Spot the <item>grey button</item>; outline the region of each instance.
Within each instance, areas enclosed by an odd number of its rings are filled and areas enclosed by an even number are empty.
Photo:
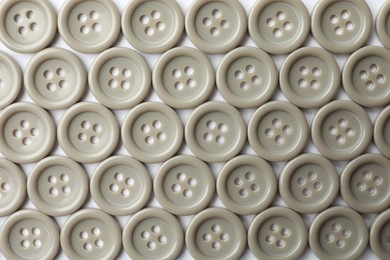
[[[385,1],[379,10],[379,11],[376,18],[376,33],[378,37],[381,42],[386,48],[390,49],[390,27],[388,22],[388,18],[390,14],[390,3],[386,1]]]
[[[372,222],[370,228],[370,244],[371,248],[375,255],[381,259],[388,259],[390,256],[390,248],[389,244],[390,236],[389,238],[390,230],[390,209],[378,214]]]
[[[383,155],[387,157],[388,158],[390,158],[390,106],[388,106],[382,110],[377,117],[374,124],[374,133],[373,135],[375,143],[377,147]]]
[[[19,66],[15,60],[10,56],[4,52],[0,51],[0,109],[4,108],[11,104],[17,97],[21,89],[22,79],[22,74]]]

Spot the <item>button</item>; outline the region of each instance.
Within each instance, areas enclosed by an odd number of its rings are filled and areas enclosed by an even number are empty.
[[[73,160],[83,163],[92,163],[101,161],[111,155],[117,145],[119,138],[119,125],[115,116],[111,111],[99,104],[87,102],[82,102],[74,105],[64,112],[58,125],[58,141],[63,151]]]
[[[48,215],[55,216],[62,216],[71,214],[80,208],[84,203],[89,193],[88,190],[88,177],[83,167],[67,157],[53,156],[44,159],[37,163],[28,175],[27,186],[27,190],[29,197],[34,205],[42,212]]]
[[[215,73],[212,65],[207,56],[197,49],[186,47],[177,47],[163,54],[157,62],[153,72],[153,86],[155,91],[163,102],[172,107],[180,109],[189,108],[193,108],[201,104],[209,97],[213,90],[215,85]]]
[[[120,14],[114,2],[102,0],[66,0],[61,7],[58,17],[58,29],[61,36],[68,46],[69,45],[74,50],[85,53],[98,53],[103,51],[115,43],[120,33]]]
[[[226,101],[235,106],[241,108],[245,108],[258,107],[270,99],[276,89],[278,80],[278,71],[272,58],[266,53],[257,48],[251,47],[240,47],[233,50],[224,56],[218,68],[216,77],[218,90]]]
[[[86,87],[87,81],[86,71],[80,59],[75,55],[69,51],[59,48],[49,48],[40,52],[32,57],[27,66],[24,75],[24,85],[29,95],[35,103],[47,109],[63,109],[72,105],[78,101],[84,93]]]
[[[376,18],[376,34],[378,37],[380,41],[386,48],[390,49],[390,27],[388,23],[388,18],[390,14],[390,3],[388,2],[384,2],[384,3],[380,8]]]
[[[330,51],[339,54],[347,54],[356,50],[365,44],[369,38],[371,32],[372,22],[372,16],[369,7],[365,1],[344,0],[336,1],[331,1],[327,0],[317,2],[311,15],[311,22],[312,34],[321,46]]]
[[[337,170],[331,162],[322,156],[313,154],[302,154],[285,164],[280,173],[279,182],[279,191],[282,198],[288,207],[300,213],[317,213],[329,207],[335,200],[339,192],[339,176]]]
[[[115,215],[129,215],[136,212],[142,208],[148,201],[152,192],[151,178],[145,166],[133,158],[125,156],[112,156],[98,165],[91,178],[90,186],[92,198],[101,209],[110,214]]]
[[[50,152],[54,145],[56,137],[55,128],[55,124],[49,113],[35,104],[19,102],[8,106],[0,112],[0,152],[8,159],[17,163],[29,163],[36,162],[45,157]]]
[[[0,16],[3,20],[0,24],[0,39],[6,47],[14,51],[22,53],[33,53],[41,50],[51,43],[55,36],[57,31],[57,19],[56,14],[49,1],[15,0],[3,0],[0,5]]]
[[[154,192],[157,199],[163,208],[176,215],[190,215],[195,214],[207,207],[214,195],[215,187],[215,179],[208,165],[194,156],[181,155],[172,158],[162,164],[154,179]]]
[[[378,214],[372,222],[370,228],[370,245],[372,250],[377,257],[381,259],[389,259],[390,255],[390,248],[389,244],[390,238],[389,233],[390,235],[390,209]]]
[[[300,1],[295,1],[281,0],[277,1],[273,0],[264,0],[260,1],[257,1],[252,8],[249,15],[248,27],[251,37],[257,45],[268,53],[277,54],[286,54],[291,52],[300,47],[305,42],[310,30],[310,19],[309,14],[304,4]]]
[[[207,162],[222,162],[230,159],[240,152],[245,143],[246,137],[246,125],[239,111],[229,104],[224,102],[210,101],[203,104],[194,109],[189,118],[185,127],[185,137],[187,144],[194,155]]]
[[[55,221],[51,218],[36,210],[19,210],[4,221],[0,231],[2,238],[0,241],[0,250],[6,259],[52,259],[56,256],[59,249],[59,229]]]
[[[348,207],[332,207],[318,214],[314,219],[311,224],[309,232],[309,240],[310,248],[319,259],[357,259],[365,252],[368,241],[368,229],[361,215]]]
[[[98,56],[93,63],[89,71],[89,86],[93,94],[100,103],[111,109],[128,109],[140,103],[146,96],[149,92],[151,83],[151,73],[147,63],[143,57],[135,51],[125,48],[114,47],[105,51]]]
[[[217,192],[220,199],[225,206],[230,210],[238,214],[246,215],[247,214],[255,214],[267,208],[273,201],[277,192],[277,179],[272,167],[264,160],[254,155],[241,155],[232,159],[225,164],[218,175],[217,182]]]
[[[198,259],[210,260],[213,259],[239,259],[246,247],[246,233],[244,225],[238,216],[228,210],[220,208],[209,208],[204,210],[193,217],[188,226],[185,236],[186,246],[193,258]]]
[[[155,163],[165,161],[174,155],[181,146],[183,137],[183,127],[179,117],[174,110],[164,104],[155,102],[144,102],[131,110],[126,117],[121,129],[122,141],[127,151],[136,159],[146,163]]]
[[[280,74],[280,86],[283,93],[291,103],[302,108],[313,108],[320,107],[331,101],[339,89],[341,79],[340,70],[334,57],[322,48],[310,47],[303,47],[289,55],[285,60],[281,68]]]
[[[320,109],[313,118],[311,129],[311,133],[314,144],[323,155],[333,160],[349,160],[358,156],[364,151],[370,142],[372,137],[372,128],[370,119],[366,111],[361,107],[353,102],[341,100],[337,100],[327,104]]]
[[[3,158],[0,158],[0,216],[4,216],[9,215],[16,211],[21,205],[24,201],[26,193],[26,178],[23,171],[15,164]]]
[[[355,210],[362,213],[377,213],[389,208],[390,204],[390,189],[389,191],[390,178],[389,174],[390,170],[390,161],[381,155],[375,154],[365,154],[348,163],[346,167],[343,170],[340,176],[341,184],[341,195],[348,205]]]
[[[289,103],[284,101],[270,101],[256,110],[251,119],[248,126],[248,139],[250,144],[258,155],[269,161],[283,161],[291,159],[300,153],[306,145],[309,133],[308,125],[305,117],[301,110]]]
[[[233,49],[240,44],[246,34],[247,28],[247,19],[245,11],[239,1],[231,0],[220,1],[198,0],[194,0],[190,6],[186,15],[185,22],[186,33],[194,45],[203,51],[210,53],[225,53]]]
[[[128,42],[138,50],[147,53],[162,53],[170,49],[181,39],[184,28],[184,16],[180,7],[176,1],[154,0],[135,0],[129,2],[125,8],[122,17],[122,30],[124,35]]]
[[[10,56],[4,52],[0,51],[0,109],[4,108],[11,104],[18,96],[21,89],[22,79],[22,74],[19,66],[17,62]]]
[[[374,124],[374,133],[373,135],[376,146],[382,154],[388,158],[390,158],[390,106],[388,106],[382,110],[377,117]]]
[[[62,250],[69,259],[115,259],[121,248],[121,232],[120,227],[114,218],[100,210],[96,209],[82,209],[73,214],[67,219],[62,228],[60,238]]]
[[[306,226],[302,218],[295,212],[288,208],[278,207],[272,207],[255,216],[250,225],[248,231],[248,244],[251,251],[258,259],[298,259],[302,256],[306,249],[308,239]]]
[[[377,46],[367,46],[369,47],[364,47],[355,52],[349,57],[344,66],[342,77],[344,89],[349,97],[355,102],[367,107],[373,107],[386,105],[390,103],[390,86],[389,79],[387,78],[390,73],[390,51],[385,48]]]
[[[127,254],[133,259],[138,259],[142,260],[147,259],[176,259],[182,250],[184,237],[182,228],[180,223],[173,215],[162,209],[154,208],[147,208],[135,213],[129,220],[124,227],[122,239],[124,248]]]

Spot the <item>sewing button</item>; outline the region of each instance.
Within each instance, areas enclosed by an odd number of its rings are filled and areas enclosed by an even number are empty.
[[[374,124],[374,133],[373,135],[375,143],[377,147],[383,155],[387,157],[388,158],[390,158],[390,106],[388,106],[382,110],[377,117]]]
[[[19,66],[15,60],[10,56],[4,52],[0,51],[0,109],[4,108],[11,104],[17,97],[21,89],[22,79],[22,74]]]
[[[389,237],[390,231],[390,209],[378,214],[372,222],[370,228],[370,244],[371,248],[375,255],[381,259],[388,259],[390,256],[390,249],[389,245],[390,235]]]

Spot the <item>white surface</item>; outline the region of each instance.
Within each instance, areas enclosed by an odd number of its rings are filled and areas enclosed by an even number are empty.
[[[61,47],[70,50],[78,55],[83,61],[86,68],[89,69],[92,62],[97,55],[95,54],[84,54],[76,52],[66,45],[58,34],[51,46]],[[32,55],[21,54],[13,52],[0,43],[0,50],[4,51],[12,56],[20,65],[23,71]],[[380,7],[387,0],[367,0],[372,12],[374,19]],[[156,55],[142,54],[145,58],[152,69],[160,55]],[[215,70],[224,55],[208,55],[213,64]],[[375,33],[374,27],[372,29],[371,37],[367,45],[381,45]],[[247,124],[255,109],[241,109],[242,114]],[[248,14],[256,0],[240,0]],[[115,45],[133,49],[121,34]],[[129,110],[116,110],[114,112],[121,124],[128,111]],[[128,0],[113,0],[122,14]],[[188,0],[177,0],[185,14],[189,6],[192,1]],[[184,124],[192,110],[180,110],[178,113]],[[194,47],[185,34],[177,46],[189,46]],[[49,111],[57,123],[65,110]],[[304,110],[309,124],[311,123],[313,115],[316,113],[317,109]],[[153,177],[161,164],[148,164],[147,167]],[[303,0],[310,14],[317,0]],[[319,153],[310,140],[307,145],[304,152]],[[312,36],[310,34],[304,46],[319,46]],[[88,90],[81,100],[97,102],[89,90]],[[243,46],[256,46],[248,34],[241,45]],[[335,55],[338,63],[341,69],[347,57],[346,55]],[[286,56],[272,56],[279,69]],[[308,247],[302,259],[317,259]],[[368,247],[362,259],[377,259]],[[223,164],[219,163],[210,165],[216,177]],[[23,101],[32,102],[24,90],[16,101]],[[315,214],[304,214],[302,216],[308,227]],[[185,248],[184,248],[178,259],[193,259]],[[192,216],[179,217],[185,231],[185,229]],[[372,121],[382,108],[368,109]],[[86,164],[84,166],[90,176],[97,165],[98,164]],[[161,101],[152,90],[146,99],[150,101]],[[241,216],[241,218],[247,228],[253,216],[253,215]],[[279,100],[287,100],[278,88],[273,98]],[[50,155],[65,155],[57,144]],[[277,175],[285,162],[281,162],[272,164]],[[336,99],[349,99],[340,86],[340,90],[337,95]],[[241,153],[255,154],[247,142]],[[63,1],[49,0],[58,12]],[[129,155],[121,144],[114,154]],[[223,100],[219,93],[215,90],[209,100]],[[334,162],[336,167],[339,172],[345,166],[347,162],[344,161],[340,162]],[[255,259],[248,248],[241,259]],[[375,216],[375,214],[363,215],[368,226]],[[129,216],[126,216],[117,218],[122,228],[129,218]],[[216,195],[210,206],[223,207]],[[154,196],[146,206],[160,207]],[[68,216],[55,218],[60,228],[68,217]],[[26,164],[22,166],[27,176],[34,164]],[[89,197],[84,207],[97,207],[93,200]],[[366,152],[379,153],[372,142]],[[186,146],[179,151],[179,154],[191,154],[190,149]],[[122,249],[117,259],[130,259]],[[285,206],[279,195],[272,205],[280,205]],[[22,208],[35,208],[29,200],[23,204]],[[339,196],[333,205],[346,205]],[[67,259],[63,252],[59,252],[56,259]],[[0,224],[2,224],[5,218],[0,218]],[[6,259],[1,254],[0,252],[0,259]]]

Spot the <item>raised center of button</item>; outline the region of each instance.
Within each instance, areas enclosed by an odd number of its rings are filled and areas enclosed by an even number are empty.
[[[165,132],[160,128],[162,128],[162,124],[161,121],[157,120],[154,120],[151,125],[149,124],[143,124],[141,127],[141,132],[146,136],[144,140],[147,145],[151,145],[155,143],[156,142],[162,142],[166,140],[167,136]]]
[[[213,9],[210,14],[210,15],[204,17],[202,21],[203,25],[207,28],[209,28],[210,36],[211,34],[214,38],[215,37],[219,36],[222,32],[226,31],[229,27],[229,23],[228,21],[224,19],[222,10],[218,9]]]
[[[42,245],[42,241],[40,240],[41,230],[37,227],[24,227],[19,230],[20,240],[20,245],[23,249],[30,250],[32,249],[35,250],[39,249]]]
[[[134,187],[135,183],[135,180],[131,177],[126,177],[126,179],[124,174],[120,172],[116,172],[114,175],[114,179],[112,184],[109,187],[110,191],[114,193],[115,194],[119,193],[121,196],[125,197],[129,197],[130,195],[130,190]]]
[[[15,25],[20,36],[25,36],[30,32],[36,32],[38,29],[38,25],[34,19],[35,15],[35,13],[31,10],[27,10],[27,11],[16,14],[13,18],[15,23]]]
[[[313,191],[313,189],[316,191],[320,190],[322,186],[322,184],[317,180],[318,178],[318,176],[316,172],[315,171],[311,171],[307,173],[307,176],[303,176],[298,178],[297,180],[297,184],[298,184],[302,191],[303,196],[307,197],[311,195]]]
[[[378,186],[380,186],[381,185],[383,181],[381,176],[375,175],[372,171],[366,170],[361,173],[361,177],[359,182],[356,184],[359,191],[363,193],[368,193],[369,196],[373,196],[377,195],[378,191]]]
[[[375,64],[370,64],[366,69],[362,69],[359,73],[359,75],[360,79],[364,82],[364,86],[365,84],[367,90],[373,90],[378,86],[383,86],[386,81],[386,80],[385,76],[381,73],[380,68]]]
[[[268,233],[265,237],[265,241],[269,244],[271,245],[274,244],[279,248],[284,248],[286,245],[286,241],[285,241],[290,234],[291,232],[289,228],[280,226],[280,225],[276,223],[272,223],[269,227],[269,231],[266,233]]]
[[[54,72],[51,70],[46,70],[43,72],[43,76],[46,81],[46,87],[48,91],[53,92],[58,90],[59,89],[67,88],[68,84],[65,78],[66,71],[62,68],[58,68],[54,70]]]
[[[227,125],[223,123],[218,123],[214,120],[210,120],[206,122],[207,132],[203,135],[203,139],[207,142],[211,143],[214,142],[218,145],[223,145],[226,141],[225,137],[225,133],[227,133],[229,129]]]
[[[101,232],[100,228],[96,227],[94,227],[89,230],[85,230],[81,232],[80,231],[79,237],[83,246],[83,249],[88,252],[94,249],[95,248],[99,249],[103,248],[104,244],[103,240],[102,239]]]
[[[69,176],[67,174],[63,173],[61,174],[50,175],[47,180],[49,184],[49,194],[54,197],[57,197],[60,193],[64,196],[70,195],[71,189],[67,184],[69,180]]]
[[[166,24],[160,19],[161,15],[160,11],[156,10],[152,10],[149,14],[144,14],[140,16],[139,20],[141,24],[144,28],[145,35],[150,36],[154,35],[157,32],[163,32],[166,28]]]
[[[345,144],[347,139],[353,137],[355,134],[355,130],[352,128],[348,126],[348,122],[347,119],[343,118],[340,118],[337,122],[337,123],[329,127],[329,132],[335,139],[337,143],[341,146]]]
[[[309,86],[313,89],[318,89],[320,85],[319,80],[319,78],[321,74],[321,69],[318,67],[314,66],[313,68],[310,66],[301,66],[299,70],[301,76],[298,80],[298,86],[302,88],[307,88],[305,87]]]
[[[289,136],[292,132],[292,127],[288,124],[284,124],[280,119],[276,118],[272,120],[272,124],[273,125],[268,128],[266,128],[264,133],[267,138],[272,139],[275,144],[280,145],[284,145],[286,136]]]
[[[355,29],[356,24],[352,21],[350,12],[347,10],[343,10],[338,14],[334,14],[330,16],[330,22],[333,26],[334,31],[336,35],[340,36],[346,33],[346,32],[350,32]]]
[[[126,90],[130,88],[131,87],[130,82],[132,75],[132,71],[127,68],[115,67],[111,67],[109,71],[109,72],[112,77],[107,83],[110,88],[115,89],[120,85],[120,89]]]
[[[337,248],[343,248],[346,244],[347,240],[351,237],[351,230],[347,228],[343,228],[341,224],[337,223],[333,223],[330,231],[326,233],[325,238],[326,242],[331,244],[335,244]]]
[[[234,179],[234,184],[238,190],[239,195],[243,197],[244,197],[248,196],[249,192],[258,192],[259,190],[259,186],[255,183],[254,182],[254,173],[250,171],[245,173],[244,178],[240,178],[238,177]]]
[[[99,17],[100,17],[99,13],[95,11],[90,11],[92,12],[86,13],[83,12],[78,14],[77,19],[80,25],[80,32],[84,35],[86,35],[93,32],[96,33],[100,32],[102,28]]]
[[[261,78],[260,75],[259,75],[254,72],[256,71],[255,66],[248,64],[244,69],[240,69],[235,71],[234,75],[235,79],[239,82],[240,88],[243,90],[248,90],[250,85],[251,86],[259,86],[261,82]]]
[[[101,135],[102,131],[103,130],[101,125],[96,123],[92,123],[86,120],[85,120],[81,122],[80,127],[81,127],[78,135],[78,139],[83,142],[88,140],[90,144],[94,144],[92,145],[98,144],[100,140],[99,137]]]
[[[181,172],[179,172],[176,176],[176,178],[178,182],[174,184],[173,184],[171,188],[174,193],[180,194],[180,193],[186,198],[191,198],[193,195],[192,188],[197,185],[197,180],[193,178],[188,177],[185,173]]]
[[[285,12],[283,11],[277,11],[274,16],[268,18],[266,21],[267,26],[271,29],[274,36],[274,37],[278,38],[282,37],[285,33],[292,30],[293,26],[291,22],[287,20],[287,16]]]
[[[167,237],[161,233],[161,227],[158,225],[152,225],[149,230],[145,230],[141,232],[141,236],[142,240],[146,243],[146,247],[150,250],[155,250],[159,247],[157,246],[161,246],[167,243]]]
[[[230,237],[228,233],[222,232],[222,231],[221,227],[217,224],[215,224],[210,227],[210,231],[202,235],[202,238],[205,243],[209,244],[212,249],[215,250],[220,250],[224,243],[230,239]]]
[[[33,126],[32,125],[28,120],[22,120],[19,125],[14,129],[13,133],[12,133],[15,138],[20,140],[23,146],[25,146],[29,147],[32,143],[32,139],[34,139],[39,133],[38,129]]]
[[[194,69],[192,66],[188,65],[189,66],[185,66],[183,70],[179,68],[174,69],[172,72],[172,76],[175,83],[174,84],[175,89],[179,91],[183,90],[186,86],[188,88],[192,88],[196,87],[197,83],[195,79],[191,76],[194,74]]]

